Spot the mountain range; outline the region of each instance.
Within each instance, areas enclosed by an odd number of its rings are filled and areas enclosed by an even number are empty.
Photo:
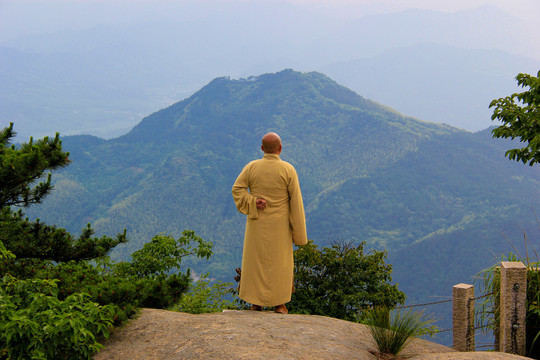
[[[483,6],[465,11],[447,12],[413,9],[395,13],[362,16],[345,20],[310,12],[286,2],[203,2],[134,2],[126,9],[115,9],[120,4],[72,3],[67,7],[36,2],[29,12],[39,11],[51,15],[66,10],[64,18],[75,17],[77,6],[87,22],[90,14],[123,12],[139,7],[144,16],[136,20],[90,26],[80,30],[64,30],[2,40],[11,28],[0,25],[0,84],[0,123],[18,122],[20,137],[41,136],[60,130],[65,135],[90,134],[105,138],[114,138],[126,133],[148,114],[189,96],[214,78],[225,75],[236,78],[277,71],[291,67],[307,72],[315,70],[324,73],[363,96],[420,119],[475,131],[491,127],[489,101],[515,91],[515,77],[519,72],[534,73],[538,72],[539,56],[533,31],[523,32],[524,22],[492,6]]]
[[[196,273],[208,271],[218,279],[230,281],[241,261],[245,217],[236,211],[231,194],[231,186],[247,161],[261,157],[260,138],[268,131],[277,131],[283,139],[282,158],[295,166],[299,175],[307,217],[308,237],[321,247],[337,242],[367,243],[367,248],[388,251],[388,262],[394,266],[393,277],[412,302],[451,297],[451,287],[459,282],[471,283],[475,274],[497,262],[500,257],[523,247],[523,233],[533,240],[540,232],[535,213],[540,193],[540,169],[507,160],[503,154],[513,143],[492,138],[489,130],[472,133],[445,125],[423,122],[366,99],[321,73],[286,70],[243,79],[217,78],[186,99],[147,116],[127,134],[110,140],[84,135],[63,137],[63,147],[70,152],[71,165],[53,174],[55,188],[43,204],[28,209],[28,215],[77,233],[90,221],[98,234],[114,234],[126,228],[130,242],[113,251],[113,259],[122,260],[160,231],[176,235],[189,228],[216,246],[211,262],[189,263]]]

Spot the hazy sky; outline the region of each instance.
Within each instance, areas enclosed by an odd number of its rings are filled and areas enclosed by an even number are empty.
[[[470,11],[460,16],[442,16],[460,19],[471,26],[459,34],[453,28],[434,40],[420,36],[420,41],[440,41],[444,44],[465,49],[498,50],[532,59],[527,64],[540,60],[540,42],[536,40],[540,34],[540,0],[227,0],[0,0],[0,46],[18,48],[29,52],[28,59],[39,58],[41,52],[62,50],[55,58],[59,64],[66,60],[60,55],[65,48],[76,57],[97,43],[94,54],[102,54],[109,48],[97,46],[106,43],[110,34],[121,34],[114,38],[129,42],[129,35],[136,34],[135,40],[144,40],[152,26],[144,27],[139,24],[180,24],[184,42],[195,25],[205,26],[190,53],[203,57],[196,59],[184,56],[182,47],[174,47],[166,52],[167,57],[154,56],[148,59],[166,67],[141,66],[137,61],[130,63],[130,70],[140,75],[136,87],[146,107],[130,105],[126,109],[120,93],[117,101],[111,96],[105,105],[101,96],[76,98],[75,94],[88,94],[87,84],[97,81],[112,87],[128,83],[135,78],[124,79],[121,71],[117,73],[119,84],[109,84],[106,70],[117,69],[106,64],[109,55],[96,57],[91,63],[97,78],[87,83],[84,74],[86,57],[82,57],[66,80],[64,71],[57,73],[55,66],[39,68],[44,62],[36,62],[39,72],[25,71],[30,62],[4,61],[0,65],[10,64],[15,69],[3,69],[5,74],[16,74],[11,77],[21,94],[42,94],[31,102],[40,111],[22,117],[29,131],[50,133],[59,130],[64,134],[89,133],[104,137],[123,134],[145,115],[193,93],[217,76],[248,76],[288,68],[303,71],[321,70],[322,65],[368,57],[391,48],[395,36],[397,46],[414,45],[415,28],[410,31],[412,43],[399,38],[398,28],[376,27],[381,34],[388,29],[388,36],[380,44],[366,42],[360,52],[348,51],[348,30],[333,38],[332,30],[360,23],[375,24],[379,18],[354,21],[364,16],[418,9],[451,12],[471,10],[484,5],[492,5],[516,18],[508,17],[491,8]],[[351,84],[346,85],[366,96],[411,115],[434,121],[440,117],[403,107],[394,99],[401,99],[399,88],[382,87],[381,94]],[[515,73],[532,71],[517,66],[503,73],[498,66],[488,75],[508,78],[509,87],[513,90]],[[228,47],[211,41],[220,29],[213,25],[227,27],[227,35],[239,40]],[[249,40],[262,46],[256,56],[243,56],[239,62],[235,56],[250,46]],[[42,120],[44,110],[53,119],[64,119],[67,114],[77,114],[60,126]],[[11,117],[19,117],[18,98],[13,94],[13,102],[6,96],[0,100],[12,104]],[[205,46],[198,46],[200,38],[213,44],[215,54],[207,56]],[[49,91],[49,78],[53,74],[62,86]],[[162,40],[168,35],[175,37],[176,33],[164,31],[151,40]],[[464,84],[458,94],[473,91],[476,87]],[[235,19],[248,20],[236,30],[235,23],[226,22]],[[257,29],[247,36],[245,28],[256,22]],[[29,89],[25,87],[29,78],[41,87]],[[422,12],[422,17],[438,19],[441,15]],[[486,103],[500,95],[496,93],[479,102]],[[330,57],[320,53],[317,46],[329,50]],[[295,52],[297,44],[305,44],[301,52]],[[32,33],[46,36],[23,39]],[[162,74],[175,74],[174,82]],[[219,61],[210,61],[216,54],[222,55]],[[50,95],[56,106],[45,100]],[[29,107],[24,114],[34,112],[34,107]],[[398,94],[394,97],[383,98],[389,93]],[[473,39],[462,46],[459,41]],[[427,31],[420,29],[417,34],[424,35]],[[184,74],[183,67],[193,70]],[[401,16],[390,16],[385,18],[397,19]],[[134,89],[122,88],[128,93]],[[4,49],[7,55],[11,49]]]
[[[533,18],[540,16],[540,1],[536,0],[452,0],[385,0],[290,0],[290,2],[328,9],[329,7],[349,9],[358,9],[352,13],[357,15],[363,11],[368,11],[379,12],[398,11],[410,8],[428,9],[446,11],[455,11],[472,8],[486,4],[491,4],[496,6],[503,10],[518,16]]]
[[[48,32],[66,29],[80,29],[99,24],[106,24],[128,22],[144,17],[150,6],[157,11],[161,10],[166,12],[168,7],[187,2],[203,4],[211,2],[207,0],[45,0],[0,0],[0,41],[16,38],[23,35],[42,32]],[[540,36],[540,22],[536,20],[540,14],[540,0],[391,0],[212,0],[223,3],[232,2],[239,3],[262,2],[266,3],[277,2],[286,2],[294,4],[299,7],[331,16],[353,18],[369,14],[395,12],[411,8],[416,8],[446,11],[455,11],[473,8],[485,4],[492,4],[507,12],[522,18],[529,23],[529,31],[537,32]]]

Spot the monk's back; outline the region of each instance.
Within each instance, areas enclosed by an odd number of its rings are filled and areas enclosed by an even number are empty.
[[[287,217],[290,198],[288,188],[290,183],[292,166],[288,163],[276,157],[263,157],[265,158],[253,161],[250,171],[250,190],[253,195],[266,199],[267,203],[267,207],[263,213],[269,215],[278,212]]]

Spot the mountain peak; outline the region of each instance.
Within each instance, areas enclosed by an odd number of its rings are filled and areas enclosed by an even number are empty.
[[[188,98],[156,112],[143,119],[131,132],[119,139],[133,141],[152,141],[152,139],[169,140],[188,133],[192,130],[197,131],[204,129],[205,132],[222,131],[227,127],[244,126],[248,123],[258,122],[264,128],[280,128],[280,118],[290,124],[293,123],[300,128],[306,126],[302,119],[317,117],[309,112],[325,113],[330,122],[340,117],[339,113],[351,111],[389,113],[389,110],[371,101],[365,99],[351,90],[337,83],[322,73],[314,72],[303,73],[289,69],[275,73],[271,73],[240,79],[232,79],[228,77],[218,77]],[[191,125],[196,123],[205,125],[194,130]]]

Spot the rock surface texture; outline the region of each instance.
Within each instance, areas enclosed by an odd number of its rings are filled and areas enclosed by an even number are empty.
[[[107,342],[104,349],[94,357],[95,360],[122,359],[126,360],[179,359],[189,360],[194,359],[312,359],[355,359],[376,360],[376,347],[366,326],[359,324],[322,316],[288,314],[284,315],[268,311],[226,311],[221,313],[203,314],[198,315],[151,309],[143,309],[138,317],[123,327],[116,329]],[[400,359],[422,360],[427,359],[443,360],[482,359],[528,359],[520,356],[493,352],[475,352],[463,353],[435,343],[415,338],[402,352]]]

